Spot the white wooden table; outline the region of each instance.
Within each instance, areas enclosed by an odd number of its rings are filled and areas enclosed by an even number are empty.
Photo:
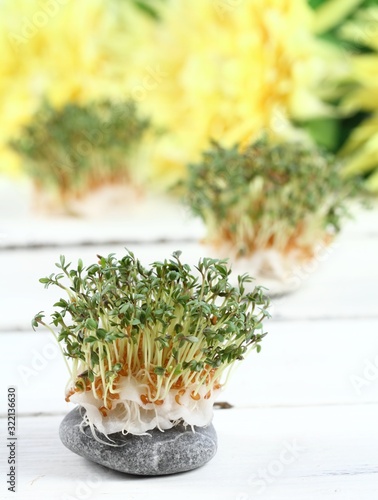
[[[214,423],[218,432],[219,448],[216,457],[203,468],[188,473],[158,478],[139,478],[112,472],[73,454],[59,442],[58,428],[64,414],[71,409],[63,397],[67,373],[54,341],[46,332],[32,333],[29,319],[41,309],[48,311],[54,296],[38,283],[38,278],[51,273],[60,253],[76,261],[80,256],[87,263],[93,262],[96,253],[122,252],[125,245],[146,263],[169,256],[175,249],[181,249],[187,262],[194,263],[206,252],[197,240],[203,235],[203,227],[170,201],[146,199],[141,207],[133,207],[120,214],[87,220],[30,216],[28,197],[10,183],[3,182],[0,186],[0,332],[2,359],[0,385],[0,498],[55,500],[116,499],[210,499],[245,500],[249,499],[296,500],[313,499],[374,500],[378,497],[378,250],[378,207],[367,213],[357,211],[356,221],[349,223],[337,243],[312,270],[303,270],[301,290],[273,302],[273,318],[267,325],[269,335],[264,339],[262,353],[253,354],[239,366],[220,399],[233,405],[232,409],[215,410]],[[8,386],[17,386],[17,493],[7,492],[6,392]]]

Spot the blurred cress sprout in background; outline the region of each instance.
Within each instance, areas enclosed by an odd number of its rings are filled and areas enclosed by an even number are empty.
[[[5,0],[1,2],[0,31],[0,51],[2,55],[2,63],[0,67],[0,110],[2,119],[0,133],[0,172],[15,174],[22,172],[21,162],[7,145],[11,139],[17,139],[23,125],[27,124],[45,100],[58,109],[68,103],[84,104],[100,99],[123,101],[131,98],[125,86],[126,73],[133,67],[134,48],[144,44],[151,20],[150,16],[146,15],[132,2],[93,0],[62,2],[55,0],[50,2],[22,0]]]
[[[319,245],[328,245],[340,229],[343,218],[348,214],[346,208],[348,199],[359,192],[353,182],[340,176],[341,165],[334,156],[316,147],[298,142],[276,143],[265,137],[243,148],[239,146],[225,148],[216,143],[204,154],[201,162],[189,166],[187,180],[184,184],[186,201],[196,215],[202,218],[207,228],[207,242],[213,245],[215,251],[225,256],[231,255],[234,260],[247,259],[248,267],[256,275],[272,277],[282,281],[288,279],[296,265],[312,260]]]
[[[131,101],[116,103],[107,100],[93,102],[86,105],[67,104],[60,109],[54,109],[46,102],[32,118],[29,124],[23,127],[19,138],[11,143],[11,147],[23,157],[26,170],[33,180],[38,190],[38,196],[46,197],[50,193],[50,209],[63,208],[69,212],[72,202],[83,197],[90,192],[109,184],[121,184],[135,182],[136,174],[133,163],[133,151],[149,125],[149,121],[138,117],[135,103]]]

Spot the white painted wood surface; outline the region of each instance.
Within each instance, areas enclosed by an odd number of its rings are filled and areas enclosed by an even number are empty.
[[[216,410],[214,422],[219,436],[219,452],[210,463],[197,471],[164,478],[135,478],[107,471],[69,452],[59,442],[58,427],[63,416],[71,407],[64,401],[63,394],[67,374],[54,340],[45,332],[32,333],[29,320],[39,309],[50,310],[55,298],[53,292],[44,290],[37,279],[52,272],[60,252],[75,261],[80,257],[89,264],[97,253],[122,252],[126,244],[146,263],[169,256],[175,249],[182,249],[187,262],[194,263],[208,251],[197,242],[203,234],[203,227],[173,202],[150,198],[142,208],[134,207],[122,217],[106,214],[101,218],[81,219],[35,217],[30,215],[27,195],[22,202],[15,185],[8,183],[0,193],[0,333],[2,356],[0,387],[0,499],[103,499],[190,498],[300,500],[307,499],[374,500],[378,493],[378,251],[377,208],[369,212],[357,211],[356,221],[349,223],[331,251],[325,253],[313,269],[301,269],[302,288],[295,293],[273,301],[273,318],[265,327],[269,331],[260,354],[253,353],[235,371],[220,399],[234,405],[230,410]],[[6,445],[5,395],[8,385],[18,386],[18,433],[17,494],[8,493],[5,485]]]
[[[148,498],[171,500],[213,499],[228,500],[279,499],[302,500],[336,499],[345,500],[375,500],[377,493],[378,405],[341,406],[216,410],[214,421],[219,436],[219,447],[215,458],[202,468],[188,473],[158,478],[137,478],[109,471],[73,454],[60,443],[58,429],[61,416],[19,417],[18,466],[18,493],[0,496],[7,500],[15,497],[24,500],[66,500],[81,499],[144,500]]]

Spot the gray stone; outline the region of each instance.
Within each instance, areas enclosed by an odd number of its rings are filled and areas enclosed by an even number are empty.
[[[79,455],[111,469],[126,473],[137,475],[164,475],[187,471],[197,468],[205,464],[215,455],[217,448],[217,437],[213,424],[206,427],[196,427],[194,433],[191,428],[179,425],[163,432],[157,429],[149,431],[149,435],[140,436],[130,435],[124,435],[120,432],[110,435],[111,439],[122,446],[116,447],[98,442],[93,438],[90,428],[86,427],[83,431],[79,428],[82,421],[81,409],[77,407],[64,418],[60,426],[60,439],[67,448]],[[107,441],[105,436],[98,434],[100,440]]]

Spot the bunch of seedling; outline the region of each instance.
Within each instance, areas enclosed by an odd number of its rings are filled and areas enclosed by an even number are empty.
[[[56,302],[51,324],[45,323],[43,313],[38,313],[33,320],[33,327],[42,324],[49,328],[63,346],[63,352],[69,362],[70,378],[66,399],[79,404],[85,408],[88,423],[105,434],[121,430],[138,434],[155,427],[166,429],[182,421],[191,425],[206,425],[211,420],[214,398],[223,384],[231,367],[252,349],[260,350],[260,343],[264,335],[262,322],[268,315],[269,300],[259,286],[249,293],[244,286],[252,280],[246,275],[238,277],[238,286],[232,286],[229,281],[230,270],[223,260],[205,258],[200,260],[194,271],[180,260],[180,252],[175,252],[172,259],[154,263],[147,269],[130,253],[118,260],[113,253],[107,257],[98,256],[98,262],[85,268],[80,260],[75,270],[62,256],[57,266],[61,271],[40,280],[46,287],[55,286],[65,291],[67,296]]]

